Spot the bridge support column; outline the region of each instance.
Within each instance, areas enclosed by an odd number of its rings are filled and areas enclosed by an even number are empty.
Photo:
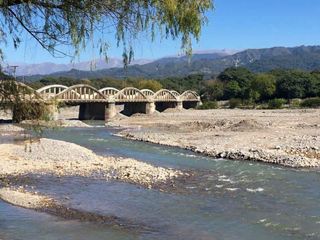
[[[183,108],[183,102],[182,101],[178,101],[175,108],[179,110],[182,110]]]
[[[145,113],[149,115],[153,114],[155,112],[156,108],[156,107],[154,102],[150,102],[146,103],[146,108]]]
[[[117,113],[116,106],[115,102],[109,102],[106,104],[105,113],[105,119],[106,121],[112,119]]]

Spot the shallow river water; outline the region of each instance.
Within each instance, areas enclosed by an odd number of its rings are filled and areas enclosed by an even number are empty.
[[[84,211],[97,213],[108,216],[115,216],[123,220],[123,224],[105,224],[70,221],[46,214],[18,208],[0,201],[0,239],[155,239],[293,239],[320,239],[320,172],[315,170],[297,170],[251,162],[214,159],[195,154],[185,150],[126,140],[112,135],[114,130],[99,127],[95,128],[56,130],[44,133],[46,137],[73,142],[91,149],[99,154],[131,157],[156,165],[194,171],[197,176],[189,181],[178,184],[179,191],[162,192],[158,190],[151,190],[130,184],[111,181],[110,182],[85,178],[68,178],[52,179],[41,176],[33,176],[37,181],[33,182],[36,190],[51,195],[71,207]]]

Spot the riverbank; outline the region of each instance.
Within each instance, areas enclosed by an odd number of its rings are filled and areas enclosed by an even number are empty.
[[[320,167],[320,109],[275,110],[261,110],[220,109],[216,110],[188,110],[176,111],[172,110],[151,116],[139,115],[133,117],[120,119],[115,119],[108,124],[113,126],[126,127],[127,129],[120,132],[119,135],[128,139],[136,140],[183,148],[187,149],[216,158],[223,158],[235,160],[243,160],[258,161],[297,168],[302,167]]]
[[[167,182],[183,174],[182,172],[176,170],[153,166],[149,164],[138,161],[134,159],[115,157],[106,157],[98,156],[90,150],[72,143],[43,138],[29,142],[29,140],[19,144],[10,144],[8,143],[0,145],[0,175],[7,175],[14,176],[28,174],[52,174],[58,176],[75,176],[94,177],[108,180],[115,179],[122,181],[141,185],[150,188],[154,185]]]
[[[158,188],[172,185],[176,178],[189,176],[188,174],[173,169],[154,166],[131,158],[113,157],[104,157],[96,154],[87,148],[68,142],[44,138],[36,138],[24,137],[26,134],[24,128],[10,124],[2,124],[0,127],[0,136],[2,136],[0,147],[0,187],[6,187],[0,191],[0,197],[10,203],[27,208],[41,208],[41,201],[36,199],[33,195],[23,194],[20,192],[14,193],[8,189],[19,187],[24,187],[24,177],[30,175],[34,176],[45,175],[57,177],[87,177],[91,179],[100,179],[108,181],[113,180],[135,184],[148,188]]]

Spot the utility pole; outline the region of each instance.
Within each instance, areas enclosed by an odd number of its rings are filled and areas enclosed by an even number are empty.
[[[16,69],[20,66],[16,65],[10,65],[12,66],[8,65],[7,68],[7,69],[13,69],[12,72],[10,70],[8,70],[9,74],[11,73],[9,72],[13,73],[11,75],[13,75],[15,82],[16,80]]]
[[[16,69],[19,67],[16,65],[12,65],[14,66],[9,66],[13,68],[13,75],[16,82]]]

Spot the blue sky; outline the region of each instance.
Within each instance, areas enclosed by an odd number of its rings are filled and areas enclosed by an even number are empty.
[[[200,41],[193,44],[194,50],[227,49],[233,49],[240,50],[250,48],[263,48],[277,46],[320,45],[320,0],[215,0],[215,10],[207,14],[209,21],[208,25],[204,26]],[[23,39],[27,41],[21,45],[19,49],[15,50],[10,46],[5,47],[1,46],[5,53],[7,62],[18,62],[37,63],[47,61],[58,63],[66,63],[70,62],[70,58],[53,58],[31,39],[28,35],[24,34]],[[179,41],[165,40],[157,40],[151,43],[142,36],[135,44],[135,59],[143,58],[152,59],[181,53]],[[108,36],[111,46],[109,52],[109,57],[121,57],[122,53],[122,48],[117,48],[115,41],[112,36]],[[90,60],[99,56],[88,45],[88,49],[75,61],[83,61]]]

